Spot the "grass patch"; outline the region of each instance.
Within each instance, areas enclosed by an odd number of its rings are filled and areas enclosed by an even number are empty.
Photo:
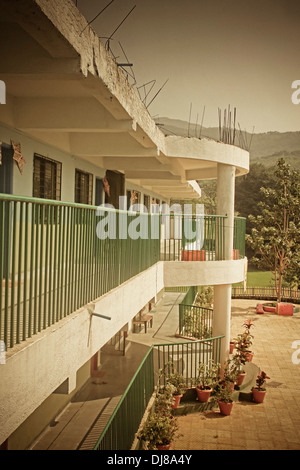
[[[273,273],[269,271],[260,271],[252,267],[249,267],[247,275],[247,287],[274,287],[274,280]],[[242,283],[237,283],[239,284],[234,284],[234,286],[241,286],[244,284]]]
[[[247,285],[250,287],[269,287],[274,286],[274,280],[273,273],[269,271],[248,271],[247,278]]]

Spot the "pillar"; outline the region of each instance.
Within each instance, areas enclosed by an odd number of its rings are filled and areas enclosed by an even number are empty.
[[[225,260],[232,260],[233,256],[234,219],[235,176],[235,167],[230,165],[218,164],[217,195],[217,215],[227,215],[225,223]],[[213,334],[214,337],[224,335],[221,345],[221,364],[225,363],[229,357],[230,330],[231,316],[231,284],[226,283],[226,279],[224,279],[224,284],[220,285],[214,286],[214,303]]]

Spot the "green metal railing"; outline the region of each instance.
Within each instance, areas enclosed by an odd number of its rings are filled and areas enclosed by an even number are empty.
[[[0,339],[10,348],[53,324],[161,260],[183,260],[187,259],[216,260],[224,259],[224,237],[226,216],[182,216],[159,214],[146,214],[105,209],[103,213],[97,212],[97,207],[50,200],[29,198],[0,194],[0,283],[2,291],[0,297]],[[239,256],[243,256],[244,230],[244,220],[237,217],[235,225],[235,249]],[[111,230],[110,236],[102,239],[97,236],[97,229],[102,222],[106,231]],[[140,226],[139,236],[130,236],[130,228]],[[194,239],[187,240],[191,230],[195,233]],[[111,220],[115,223],[112,229]]]
[[[212,329],[213,313],[213,309],[194,305],[189,305],[179,304],[179,335],[186,337],[196,338],[200,339],[207,338],[211,337]]]
[[[115,218],[115,238],[99,239],[96,232],[99,223],[105,219],[109,209],[104,213],[97,213],[97,207],[48,200],[0,195],[0,284],[2,289],[0,299],[0,340],[4,341],[7,347],[12,347],[44,329],[126,281],[159,261],[159,238],[151,238],[151,225],[156,215],[127,213],[120,211],[111,211],[110,215]],[[136,217],[144,217],[143,237],[135,239],[130,237],[122,238]]]
[[[233,259],[237,259],[244,258],[245,256],[245,250],[246,228],[246,218],[240,217],[235,217],[234,222],[234,234],[233,249],[234,247],[233,255]]]
[[[149,350],[122,397],[110,419],[95,445],[94,450],[130,450],[136,434],[150,399],[158,384],[159,370],[165,368],[171,361],[175,366],[177,371],[183,375],[188,386],[190,385],[193,378],[197,377],[199,364],[201,362],[207,364],[212,360],[216,363],[220,363],[220,355],[222,336],[199,341],[153,345]],[[161,377],[162,382],[165,379]]]
[[[264,287],[261,286],[253,287],[250,286],[245,289],[241,286],[232,286],[232,298],[257,299],[273,300],[277,300],[277,293],[275,287],[268,286]],[[281,298],[283,302],[300,303],[300,290],[285,287],[281,289]]]
[[[186,305],[191,306],[194,304],[198,289],[196,286],[190,286],[187,291],[186,294],[179,305]]]
[[[178,260],[189,261],[220,260],[224,259],[225,241],[225,226],[226,216],[214,216],[204,215],[200,216],[192,215],[162,214],[161,245],[161,259],[167,261],[174,261]]]
[[[204,363],[208,365],[212,360],[216,363],[220,363],[221,341],[224,336],[219,336],[217,337],[209,338],[196,341],[182,342],[167,344],[163,344],[155,345],[156,354],[155,356],[156,364],[154,369],[157,371],[166,367],[168,363],[174,364],[175,369],[178,373],[182,374],[186,382],[187,386],[191,386],[192,380],[198,376],[198,371],[199,363]]]
[[[148,351],[114,411],[95,445],[94,450],[128,450],[131,448],[134,438],[151,397],[155,388],[155,380],[153,354],[153,347]]]
[[[212,333],[213,309],[195,305],[195,302],[198,290],[196,286],[191,286],[179,305],[179,328],[178,332],[180,336],[195,338],[199,339],[210,338]]]
[[[225,260],[225,228],[228,220],[226,216],[210,215],[198,215],[162,214],[161,245],[161,259],[165,261],[202,261]],[[235,217],[234,226],[233,259],[239,259],[245,256],[245,242],[246,218]]]

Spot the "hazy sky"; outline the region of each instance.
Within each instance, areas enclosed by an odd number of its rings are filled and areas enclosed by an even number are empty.
[[[300,79],[300,0],[122,0],[115,0],[91,25],[100,37],[109,37],[134,6],[136,7],[115,34],[111,46],[120,63],[126,61],[119,45],[119,41],[133,67],[138,87],[153,80],[157,80],[148,98],[148,103],[168,79],[167,83],[149,107],[152,116],[163,116],[189,121],[191,105],[191,122],[201,121],[205,105],[203,127],[218,126],[218,108],[225,109],[229,106],[237,108],[237,119],[242,129],[251,132],[255,125],[255,132],[280,131],[300,131],[300,105],[292,104],[292,82]],[[110,0],[78,0],[78,7],[89,22],[107,5]]]

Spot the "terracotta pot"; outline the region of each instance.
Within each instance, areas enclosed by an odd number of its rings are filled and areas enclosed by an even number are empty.
[[[181,399],[183,395],[182,394],[180,395],[174,395],[174,404],[172,405],[171,406],[172,409],[177,409],[179,405]]]
[[[235,343],[234,342],[230,342],[230,348],[229,353],[232,354],[235,346]]]
[[[265,393],[266,395],[266,390],[260,390],[253,388],[252,391],[253,398],[254,402],[258,403],[262,403],[264,401]]]
[[[233,406],[233,402],[225,403],[220,400],[218,400],[219,407],[221,414],[226,415],[226,416],[230,415]]]
[[[239,386],[241,386],[243,382],[246,375],[246,373],[241,373],[243,374],[239,374],[236,380],[236,384]]]
[[[168,450],[170,449],[170,445],[172,444],[167,444],[169,445],[157,445],[157,450]]]
[[[251,350],[250,352],[246,354],[246,358],[247,362],[252,362],[252,361],[254,354]]]
[[[212,388],[206,389],[203,390],[197,387],[196,388],[198,399],[200,402],[204,403],[208,401],[210,397],[212,390]]]

